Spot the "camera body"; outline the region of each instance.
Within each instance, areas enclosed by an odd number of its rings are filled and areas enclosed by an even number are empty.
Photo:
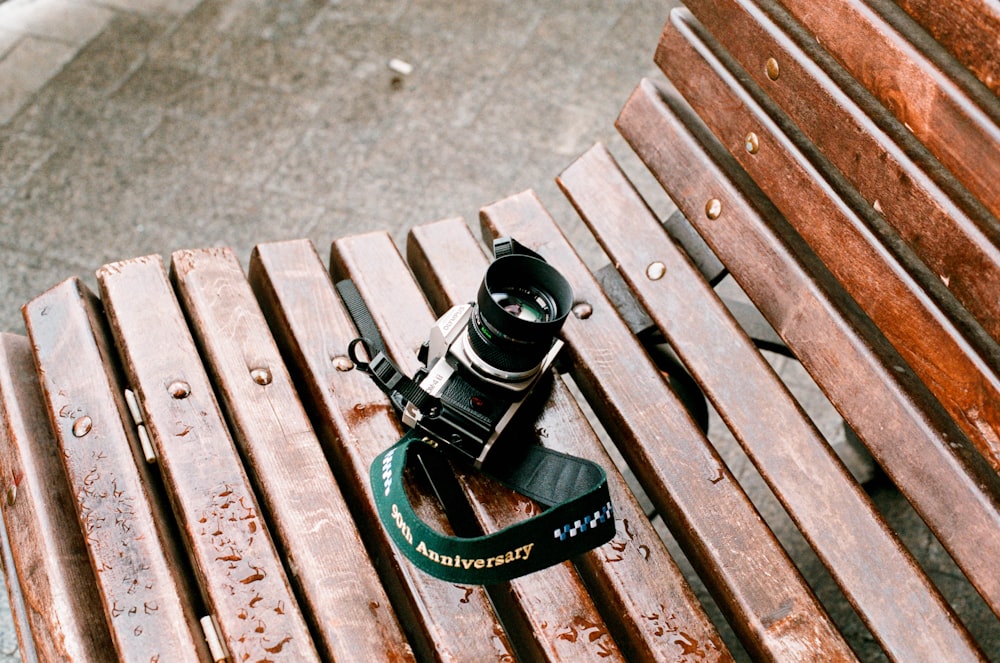
[[[434,441],[461,453],[478,468],[482,465],[497,439],[517,413],[539,379],[547,373],[564,343],[555,338],[550,348],[533,370],[505,376],[484,370],[471,347],[468,324],[473,319],[474,305],[462,304],[453,307],[438,319],[421,351],[421,359],[427,366],[414,377],[423,390],[438,399],[438,405],[428,413],[423,413],[412,402],[402,406],[402,423],[426,433]]]
[[[391,396],[395,406],[401,410],[403,423],[422,432],[430,443],[458,452],[480,469],[497,440],[522,406],[533,388],[552,365],[563,344],[556,337],[572,305],[572,291],[566,279],[539,255],[508,237],[494,243],[495,258],[487,269],[474,302],[455,306],[438,319],[421,351],[420,358],[424,366],[412,379],[418,386],[419,402],[410,401],[403,391],[394,391]]]

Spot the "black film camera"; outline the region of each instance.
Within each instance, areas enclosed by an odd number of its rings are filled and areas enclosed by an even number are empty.
[[[494,241],[494,258],[484,276],[475,303],[454,306],[438,319],[419,355],[424,366],[410,381],[381,352],[364,367],[388,394],[402,414],[403,423],[425,434],[430,442],[456,450],[480,468],[495,443],[525,401],[534,386],[549,369],[563,344],[556,337],[572,305],[572,291],[566,279],[540,256],[508,237]],[[358,363],[352,343],[352,358]]]

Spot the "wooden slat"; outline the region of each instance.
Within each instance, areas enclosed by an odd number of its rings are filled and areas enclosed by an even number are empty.
[[[681,210],[689,217],[832,402],[949,551],[995,612],[1000,611],[1000,582],[993,561],[1000,556],[1000,479],[886,340],[791,229],[764,200],[755,195],[752,183],[739,180],[738,166],[727,160],[723,150],[674,92],[645,80],[629,99],[618,121],[619,129]],[[710,207],[719,213],[710,219],[705,210]]]
[[[207,376],[159,255],[110,264],[98,269],[98,279],[113,334],[129,380],[136,393],[178,521],[206,594],[206,599],[233,660],[319,661],[304,619],[296,603]]]
[[[70,279],[30,301],[23,310],[46,403],[75,499],[75,504],[103,601],[103,606],[119,656],[124,659],[154,660],[179,654],[185,657],[198,657],[204,647],[191,602],[193,597],[185,585],[164,524],[165,513],[150,494],[150,484],[137,457],[138,446],[132,428],[122,424],[128,417],[122,385],[109,350],[107,335],[95,297],[78,279]]]
[[[597,605],[629,660],[674,660],[685,655],[710,660],[733,660],[643,511],[587,422],[565,384],[555,379],[548,402],[533,427],[541,443],[565,453],[587,458],[606,468],[618,528],[616,537],[604,546],[575,560],[576,566],[597,599]],[[463,219],[457,218],[413,228],[408,236],[407,260],[438,314],[454,304],[467,301],[476,290],[489,262]]]
[[[947,604],[878,514],[872,504],[763,357],[685,255],[663,231],[658,220],[603,146],[594,147],[562,173],[558,181],[592,231],[726,422],[764,478],[892,660],[980,660],[982,656]],[[653,280],[646,275],[649,264],[663,264],[666,276]],[[905,592],[886,592],[887,587],[907,587]],[[780,434],[780,447],[773,443]]]
[[[3,570],[6,589],[9,602],[9,617],[16,635],[19,653],[22,660],[28,663],[34,663],[39,660],[29,620],[28,611],[17,570],[9,533],[6,524],[6,520],[0,517],[3,521],[0,530],[0,566]],[[0,438],[0,444],[7,444],[6,439]],[[48,638],[44,633],[41,638]],[[108,641],[109,648],[113,645]]]
[[[1000,96],[1000,60],[996,56],[1000,41],[1000,4],[995,0],[894,0],[900,6],[944,46],[996,95]]]
[[[21,600],[12,603],[23,660],[27,662],[60,660],[73,662],[112,661],[117,657],[103,612],[95,609],[102,601],[90,563],[59,448],[52,433],[33,362],[30,344],[25,337],[4,333],[0,338],[0,482],[3,493],[3,515],[13,566],[6,566],[8,591],[20,593]]]
[[[404,433],[386,398],[364,373],[348,369],[346,347],[357,334],[312,244],[303,240],[258,245],[251,257],[249,279],[297,385],[363,537],[404,628],[419,658],[430,660],[501,660],[514,654],[482,588],[459,586],[439,581],[415,570],[392,546],[375,514],[368,478],[370,462]],[[422,519],[449,532],[447,521],[436,501],[415,495],[415,506]]]
[[[779,0],[786,10],[859,82],[869,91],[908,129],[994,214],[1000,213],[1000,192],[996,185],[1000,178],[1000,128],[982,108],[940,68],[862,0],[849,0],[822,7],[807,0]],[[992,97],[984,100],[991,103],[994,118],[1000,115],[1000,101]],[[785,84],[780,74],[775,85]],[[761,1],[761,7],[769,8],[770,2]]]
[[[594,313],[585,319],[569,318],[564,329],[573,376],[659,510],[752,656],[790,660],[854,660],[852,653],[725,465],[608,302],[582,261],[571,248],[537,198],[529,192],[513,196],[481,210],[485,236],[510,235],[544,255],[571,283],[577,300],[591,306]]]
[[[657,50],[662,63],[670,62],[669,74],[687,100],[850,293],[857,300],[996,469],[1000,470],[1000,439],[994,431],[1000,430],[1000,378],[995,371],[1000,364],[1000,349],[963,311],[932,274],[918,282],[910,273],[920,268],[912,261],[904,262],[900,246],[891,254],[862,219],[831,188],[816,169],[714,57],[686,11],[675,11]],[[981,260],[968,244],[964,250],[948,257],[949,264],[962,265],[969,279],[983,284],[992,281],[991,273],[997,274],[997,282],[982,293],[985,298],[999,305],[1000,272],[990,260]],[[948,222],[923,230],[927,244],[952,242],[958,233]],[[760,149],[752,155],[743,146],[746,134],[752,131],[758,136]],[[990,314],[994,325],[1000,322],[1000,314]]]
[[[897,144],[873,118],[886,111],[876,107],[862,108],[764,13],[754,0],[694,0],[687,5],[763,90],[797,125],[862,196],[854,205],[866,210],[867,222],[886,239],[897,233],[926,264],[939,279],[994,338],[1000,338],[1000,303],[994,294],[1000,286],[1000,225],[990,213],[967,200],[946,174],[911,145]],[[684,53],[680,30],[689,41],[697,34],[693,47],[709,62],[706,45],[711,38],[699,33],[686,10],[679,10],[670,18],[676,29],[666,29],[656,57],[661,68],[696,108],[741,161],[781,209],[803,209],[801,184],[784,180],[774,193],[764,182],[766,172],[782,172],[775,167],[783,147],[777,149],[773,137],[758,132],[759,124],[720,100],[733,96],[722,85],[707,83],[704,64],[697,68]],[[991,168],[977,164],[996,161],[997,130],[994,126],[990,136],[951,145],[966,168],[984,172]],[[982,203],[1000,213],[1000,200],[993,175],[986,175]],[[755,155],[744,149],[747,134],[757,131],[760,147]],[[780,74],[773,82],[765,71],[768,58],[776,59]]]
[[[285,557],[292,560],[292,580],[325,659],[348,660],[363,652],[367,661],[410,661],[414,658],[374,570],[331,471],[264,318],[234,254],[228,248],[173,253],[171,273],[184,308],[265,511],[269,527]]]

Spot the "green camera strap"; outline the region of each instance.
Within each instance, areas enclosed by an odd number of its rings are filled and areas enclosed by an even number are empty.
[[[546,568],[606,543],[615,535],[613,512],[604,470],[597,464],[535,445],[528,446],[517,463],[486,473],[501,483],[547,507],[542,513],[492,533],[476,537],[459,537],[442,534],[422,521],[414,511],[404,488],[403,475],[408,461],[415,451],[441,453],[425,443],[419,433],[411,430],[396,444],[378,456],[371,465],[370,478],[378,515],[393,542],[403,555],[424,572],[446,581],[462,584],[495,584]]]

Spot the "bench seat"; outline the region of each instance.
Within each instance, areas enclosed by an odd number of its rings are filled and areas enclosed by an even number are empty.
[[[328,249],[302,239],[259,244],[248,257],[217,247],[140,257],[99,267],[95,292],[76,277],[55,285],[23,306],[26,334],[0,334],[0,473],[3,559],[23,660],[394,661],[856,661],[986,661],[1000,656],[1000,390],[1000,196],[1000,104],[990,66],[954,35],[995,34],[996,12],[985,3],[961,1],[951,17],[925,3],[849,0],[828,11],[798,0],[691,0],[670,15],[654,57],[665,77],[640,81],[616,120],[625,145],[596,145],[567,166],[556,183],[614,267],[593,273],[544,201],[530,190],[485,205],[479,218],[481,242],[464,218],[433,220],[413,227],[403,248],[382,231],[334,237]],[[349,277],[364,299],[394,361],[409,375],[435,318],[454,304],[472,300],[489,260],[483,244],[507,235],[545,256],[571,282],[575,302],[561,335],[567,344],[531,418],[516,430],[535,443],[592,460],[607,470],[617,533],[608,544],[567,562],[498,586],[461,586],[422,575],[395,549],[378,521],[368,480],[369,464],[405,432],[388,400],[347,355],[357,333],[333,283]],[[410,468],[407,488],[419,516],[443,532],[475,537],[536,514],[539,505],[456,462]],[[858,470],[806,409],[782,362],[794,362],[809,375],[807,388],[878,467]],[[943,562],[932,568],[880,495],[907,503]]]

